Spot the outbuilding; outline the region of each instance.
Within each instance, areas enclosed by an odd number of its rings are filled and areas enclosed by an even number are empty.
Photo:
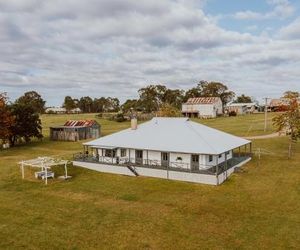
[[[239,115],[247,114],[251,114],[257,112],[258,112],[258,108],[259,108],[257,104],[255,103],[231,103],[226,106],[226,110],[229,112],[234,112]]]
[[[189,98],[187,102],[182,105],[182,114],[187,117],[212,118],[215,118],[216,116],[224,114],[223,113],[223,106],[220,97],[198,97],[196,98]]]
[[[102,172],[115,173],[135,176],[139,175],[186,181],[216,185],[222,183],[234,170],[250,160],[251,146],[251,141],[246,140],[203,125],[192,121],[187,118],[153,118],[152,120],[137,126],[135,118],[132,121],[132,128],[127,129],[83,144],[84,148],[83,152],[74,155],[74,165],[96,170]]]
[[[94,120],[69,120],[62,126],[50,127],[50,139],[56,141],[74,141],[99,138],[101,129],[100,125]]]

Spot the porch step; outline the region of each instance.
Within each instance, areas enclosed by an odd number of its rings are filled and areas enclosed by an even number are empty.
[[[139,175],[133,166],[128,165],[126,166],[135,176],[139,176]]]

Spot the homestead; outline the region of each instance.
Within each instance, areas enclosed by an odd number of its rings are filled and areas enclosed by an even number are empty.
[[[50,127],[50,140],[57,141],[75,141],[89,139],[96,138],[100,137],[100,125],[94,120],[69,120],[62,126]]]
[[[227,113],[228,112],[234,112],[239,115],[247,114],[251,114],[257,112],[258,110],[258,105],[255,103],[231,103],[226,106]]]
[[[74,155],[74,160],[73,164],[79,166],[103,172],[114,173],[136,176],[141,175],[169,179],[217,185],[226,180],[236,167],[239,167],[250,160],[251,146],[251,141],[246,140],[197,123],[189,120],[188,118],[153,118],[152,120],[137,126],[135,118],[132,121],[132,127],[128,129],[95,140],[90,142],[84,143],[84,152]]]
[[[215,118],[216,116],[224,114],[223,113],[223,107],[221,99],[218,97],[198,97],[196,98],[189,98],[187,102],[182,105],[182,114],[187,117],[212,118]]]

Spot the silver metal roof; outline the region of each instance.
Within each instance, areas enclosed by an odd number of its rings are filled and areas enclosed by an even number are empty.
[[[134,131],[130,128],[89,142],[83,144],[97,148],[114,147],[151,150],[158,151],[175,152],[199,154],[220,154],[233,149],[250,143],[250,141],[206,126],[189,120],[188,118],[154,118],[150,121],[137,126],[139,127]]]

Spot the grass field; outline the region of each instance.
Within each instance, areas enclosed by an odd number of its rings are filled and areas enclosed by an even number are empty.
[[[48,187],[33,178],[33,170],[26,170],[26,179],[22,181],[17,161],[43,155],[57,155],[68,158],[75,152],[81,150],[81,143],[63,142],[50,142],[48,138],[48,126],[61,124],[67,119],[94,118],[94,115],[54,116],[42,116],[45,138],[42,142],[37,142],[0,152],[0,249],[131,249],[299,249],[300,238],[300,145],[295,145],[295,154],[291,160],[286,160],[288,139],[284,137],[254,141],[254,149],[259,147],[271,152],[258,161],[257,156],[239,172],[233,175],[223,184],[218,187],[142,177],[138,178],[100,173],[74,167],[69,170],[73,178],[67,182],[56,180],[50,181]],[[239,135],[256,135],[263,134],[263,114],[243,117],[223,118],[200,121],[213,127]],[[103,120],[99,120],[104,135],[128,127],[130,123],[117,123]],[[58,175],[64,171],[58,166],[55,171]],[[274,131],[270,125],[268,133]]]

